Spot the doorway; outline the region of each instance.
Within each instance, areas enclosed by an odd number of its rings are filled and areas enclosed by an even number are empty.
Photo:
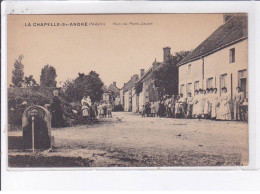
[[[240,85],[241,89],[244,94],[245,97],[247,97],[247,78],[241,78],[240,81]]]

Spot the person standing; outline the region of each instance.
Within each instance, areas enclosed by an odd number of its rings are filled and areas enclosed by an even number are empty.
[[[81,104],[83,107],[84,103],[87,103],[87,99],[86,96],[84,96],[81,101]]]
[[[87,96],[86,101],[89,107],[93,106],[92,105],[92,102],[90,96]]]
[[[206,92],[204,95],[205,104],[204,107],[204,118],[206,119],[210,118],[210,105],[211,107],[210,100],[210,89],[208,88],[207,87]]]
[[[102,102],[100,102],[100,104],[98,106],[98,112],[99,118],[104,116],[103,105],[102,107]]]
[[[109,117],[112,118],[112,106],[110,102],[110,100],[107,105],[107,111],[108,119]]]
[[[107,104],[105,100],[102,105],[103,111],[103,117],[107,117]]]
[[[154,117],[155,117],[156,112],[156,108],[155,105],[156,107],[155,102],[152,102],[151,107],[151,116]]]
[[[181,92],[180,97],[177,102],[176,105],[177,105],[175,111],[175,117],[178,116],[182,116],[180,115],[185,116],[186,116],[185,108],[186,104],[186,97],[185,99],[183,95]]]
[[[165,109],[164,102],[162,99],[159,103],[158,116],[160,117],[164,117],[165,113],[164,107]]]
[[[83,102],[82,109],[82,114],[83,118],[85,118],[87,120],[89,116],[89,108],[86,102]]]
[[[173,119],[175,116],[175,95],[172,95],[171,102],[171,113]]]
[[[187,118],[191,118],[193,113],[192,114],[193,110],[193,98],[191,92],[188,93],[187,102],[187,112],[186,116]]]
[[[194,94],[193,103],[193,107],[192,116],[193,118],[197,118],[198,116],[199,102],[199,91],[197,90],[195,90]]]
[[[59,98],[58,94],[58,90],[54,90],[53,93],[54,97],[53,95],[51,106],[50,109],[51,107],[52,119],[52,127],[62,127],[64,126],[63,111],[60,98]]]
[[[236,88],[236,93],[234,95],[234,103],[233,101],[234,109],[234,119],[237,120],[241,120],[241,105],[243,104],[245,97],[244,98],[244,94],[245,93],[241,92],[241,88],[239,87]]]
[[[231,100],[230,96],[227,92],[227,88],[225,87],[223,87],[222,90],[222,94],[220,100],[220,104],[217,116],[218,121],[219,120],[231,120],[231,115],[230,102],[230,98]]]
[[[216,119],[217,115],[217,112],[219,104],[219,100],[217,92],[218,91],[216,87],[215,89],[214,87],[211,99],[211,119]]]

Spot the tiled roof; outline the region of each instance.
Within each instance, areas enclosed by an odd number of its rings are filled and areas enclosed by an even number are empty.
[[[137,82],[137,83],[141,81],[151,73],[152,73],[152,67],[150,67],[144,74]]]
[[[225,47],[233,44],[239,41],[247,38],[248,34],[248,22],[247,15],[245,14],[239,14],[232,16],[226,23],[222,25],[205,40],[196,48],[185,58],[177,65],[179,66],[192,61],[208,55],[220,49],[225,48]]]
[[[127,91],[132,89],[132,86],[133,88],[138,79],[138,75],[136,73],[135,75],[131,77],[131,78],[122,88],[123,92],[125,93]]]
[[[118,95],[120,91],[119,90],[115,85],[111,84],[110,84],[108,88],[108,90],[114,92],[114,94]]]

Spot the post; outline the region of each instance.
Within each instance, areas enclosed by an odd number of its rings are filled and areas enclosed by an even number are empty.
[[[202,57],[202,89],[204,89],[204,57]]]
[[[32,150],[34,153],[34,117],[32,117]]]

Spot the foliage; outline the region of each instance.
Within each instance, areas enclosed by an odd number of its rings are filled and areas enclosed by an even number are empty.
[[[90,97],[92,101],[93,102],[101,100],[103,92],[102,87],[104,85],[98,74],[94,71],[91,71],[90,73],[86,75],[83,73],[79,73],[77,78],[74,80],[68,80],[64,83],[63,88],[65,99],[70,102],[75,102],[80,101],[83,97],[84,96],[90,96]]]
[[[137,94],[141,93],[143,89],[143,83],[142,82],[138,82],[135,84],[135,88],[136,94]]]
[[[28,76],[25,76],[24,83],[26,87],[37,86],[38,85],[34,78],[33,79],[33,75],[29,75],[31,76],[26,77]]]
[[[43,69],[42,67],[40,79],[40,84],[41,86],[50,87],[56,87],[57,82],[55,80],[57,76],[56,71],[57,70],[53,67],[49,65],[45,65]]]
[[[47,104],[51,104],[53,95],[52,91],[58,88],[50,88],[39,86],[32,86],[34,87],[22,88],[8,88],[8,122],[11,126],[11,130],[14,129],[21,129],[22,121],[22,115],[26,108],[33,105],[37,105],[44,106]],[[64,116],[64,120],[66,121],[65,125],[67,126],[71,126],[83,122],[81,121],[82,117],[80,116],[81,112],[81,106],[79,105],[74,104],[74,105],[64,102],[61,97]],[[77,111],[79,113],[73,113],[72,109]]]
[[[22,121],[22,115],[26,108],[33,105],[39,105],[44,106],[45,104],[49,104],[51,101],[51,91],[49,91],[40,87],[32,87],[28,88],[9,88],[8,91],[8,122],[11,126],[11,129],[15,127],[21,127]]]
[[[14,66],[14,70],[12,72],[13,76],[12,74],[12,79],[13,87],[22,87],[22,85],[24,81],[24,64],[23,66],[22,61],[24,57],[23,55],[20,55],[16,61],[15,60]]]
[[[158,69],[154,71],[153,70],[152,77],[153,77],[155,81],[155,85],[157,88],[159,92],[160,98],[165,95],[169,95],[178,94],[178,69],[177,64],[191,52],[189,51],[183,51],[175,53],[175,55],[170,57],[163,65],[163,66]]]

